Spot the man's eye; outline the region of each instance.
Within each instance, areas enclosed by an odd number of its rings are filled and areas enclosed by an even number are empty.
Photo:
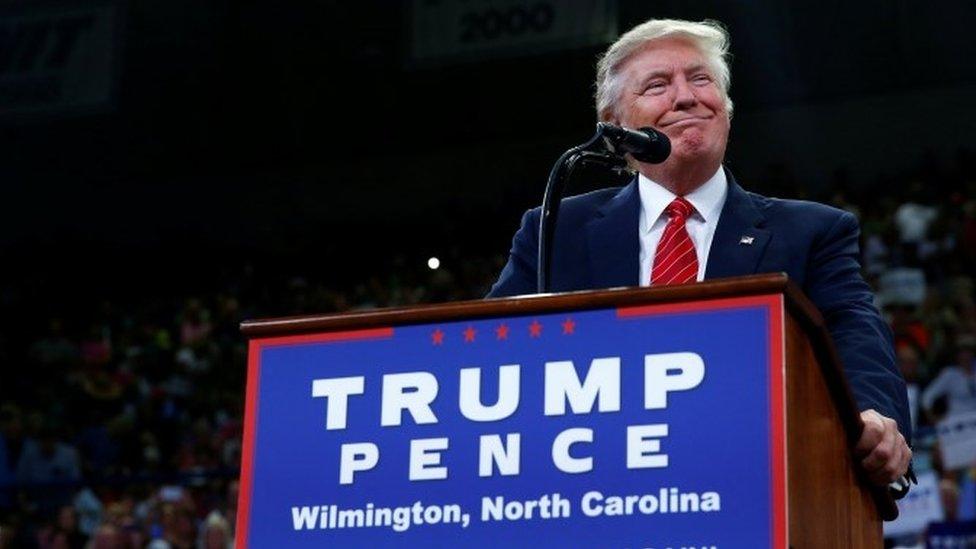
[[[706,84],[711,82],[712,80],[710,76],[706,74],[700,74],[693,77],[693,82],[701,84]]]
[[[665,84],[662,82],[652,82],[646,86],[643,93],[646,94],[658,94],[663,92],[665,88]]]

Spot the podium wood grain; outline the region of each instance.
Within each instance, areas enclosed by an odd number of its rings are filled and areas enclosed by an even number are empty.
[[[866,485],[855,474],[856,469],[850,450],[850,441],[837,409],[833,404],[826,382],[818,367],[814,350],[798,322],[787,322],[786,338],[787,372],[787,463],[789,540],[793,548],[880,548],[883,544],[880,514]]]

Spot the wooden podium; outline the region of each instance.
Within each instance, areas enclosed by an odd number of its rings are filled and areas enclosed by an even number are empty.
[[[580,315],[593,310],[666,307],[671,311],[693,310],[700,303],[724,305],[768,298],[774,312],[770,325],[779,322],[771,355],[781,350],[783,373],[774,375],[785,387],[785,456],[785,501],[774,498],[769,511],[779,515],[781,533],[773,532],[771,547],[786,547],[776,536],[782,536],[792,548],[882,547],[881,520],[894,518],[898,511],[885,489],[873,488],[858,474],[851,451],[863,428],[831,340],[818,311],[784,275],[774,274],[727,279],[674,287],[612,290],[463,302],[428,306],[244,322],[241,329],[251,341],[249,364],[240,503],[238,517],[238,546],[266,546],[258,541],[257,528],[268,519],[253,505],[263,497],[255,491],[262,473],[255,460],[296,459],[285,455],[265,457],[254,455],[258,442],[279,436],[279,430],[261,426],[260,420],[269,420],[265,408],[259,408],[259,357],[269,344],[287,344],[343,338],[389,337],[393,328],[444,325],[451,323],[573,312]],[[369,377],[363,386],[347,390],[350,418],[355,412],[356,395],[379,390]],[[384,448],[380,463],[381,467],[402,458]],[[298,525],[298,513],[321,512],[314,506],[291,511]],[[404,347],[404,360],[424,363]],[[328,505],[321,505],[323,529]],[[337,484],[325,492],[346,490]],[[467,472],[451,470],[452,479]],[[484,335],[501,340],[502,332]],[[262,387],[262,391],[283,391],[275,387]],[[368,483],[368,471],[363,467],[362,479]],[[368,490],[368,484],[356,484],[358,490]],[[451,337],[476,337],[451,332]],[[438,327],[431,336],[436,347]],[[545,540],[532,542],[537,546],[545,546]],[[307,360],[299,356],[282,360]],[[344,434],[339,429],[327,434]],[[780,364],[778,356],[770,364]],[[321,422],[317,427],[327,433]],[[785,509],[775,508],[785,502]]]

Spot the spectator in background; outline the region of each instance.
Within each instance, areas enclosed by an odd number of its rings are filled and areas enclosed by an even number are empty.
[[[0,516],[0,548],[6,549],[10,548],[29,547],[35,544],[36,540],[32,539],[28,534],[30,528],[25,516],[21,513],[13,513],[6,516]]]
[[[228,482],[225,497],[225,512],[228,523],[231,528],[231,537],[233,538],[235,533],[234,528],[236,523],[239,492],[239,480],[235,479]]]
[[[884,307],[890,318],[890,326],[892,330],[895,348],[899,349],[905,346],[913,346],[923,354],[928,352],[930,348],[931,336],[927,327],[919,316],[917,305],[897,303],[893,305]]]
[[[30,485],[28,491],[31,500],[43,511],[53,511],[70,500],[74,488],[71,484],[81,479],[81,466],[78,451],[58,437],[56,427],[49,424],[44,426],[37,440],[30,438],[25,441],[16,472],[18,482]]]
[[[198,547],[205,549],[230,549],[233,543],[229,523],[219,512],[215,510],[208,514],[203,523]]]
[[[60,508],[53,524],[41,529],[38,533],[38,549],[82,549],[87,545],[88,537],[79,530],[78,518],[74,508],[68,504]]]
[[[196,535],[193,517],[193,508],[192,501],[181,491],[179,496],[174,497],[167,494],[167,490],[174,487],[165,487],[160,490],[158,514],[159,522],[153,526],[152,539],[148,545],[148,549],[171,549],[192,547]]]
[[[905,345],[897,349],[896,357],[899,369],[906,381],[906,387],[913,431],[918,426],[918,405],[920,386],[919,382],[920,374],[920,354],[917,348],[911,345]]]
[[[48,321],[48,330],[45,336],[35,341],[30,348],[29,355],[33,361],[42,366],[53,366],[70,364],[79,357],[78,346],[73,343],[64,333],[62,320],[57,318],[53,318]]]
[[[960,231],[961,243],[960,247],[965,256],[967,264],[970,269],[976,268],[976,179],[968,183],[971,190],[970,200],[964,202],[961,208],[962,212],[961,227]]]
[[[922,393],[921,400],[922,408],[929,414],[933,414],[933,409],[940,398],[947,398],[945,415],[949,416],[960,413],[976,411],[976,360],[974,360],[974,350],[976,350],[976,337],[967,334],[959,337],[956,346],[956,361],[954,365],[946,366]],[[933,423],[940,419],[933,417]]]
[[[133,516],[131,502],[116,502],[108,506],[103,523],[98,528],[92,538],[91,549],[137,549],[146,546],[145,535]]]
[[[959,504],[960,492],[958,484],[948,477],[940,480],[938,485],[940,497],[945,515],[945,521],[950,522],[955,521],[957,517],[957,511]]]
[[[90,366],[100,366],[108,363],[112,357],[111,331],[105,326],[97,324],[92,324],[88,330],[87,336],[81,342],[79,348],[80,357],[83,364]]]
[[[198,299],[190,299],[187,302],[181,318],[180,327],[180,338],[183,345],[191,347],[206,343],[210,335],[212,329],[209,312]]]
[[[910,183],[909,199],[900,205],[894,213],[894,221],[899,233],[902,244],[908,245],[915,249],[925,241],[930,224],[938,217],[938,209],[924,202],[926,194],[926,186],[922,181],[916,180]]]
[[[87,537],[92,537],[95,533],[101,523],[103,514],[103,505],[94,491],[90,487],[85,487],[76,494],[73,499],[73,505],[76,512],[79,530]]]
[[[16,465],[19,460],[23,446],[23,426],[20,411],[16,406],[8,404],[0,408],[0,510],[9,509],[14,506],[15,494],[9,485],[13,483],[16,477]]]

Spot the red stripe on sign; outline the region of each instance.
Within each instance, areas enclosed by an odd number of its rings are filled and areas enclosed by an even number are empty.
[[[785,368],[784,347],[784,304],[782,295],[768,297],[769,338],[770,396],[770,445],[772,473],[771,491],[772,523],[772,546],[777,549],[788,549],[788,502],[786,496],[786,464],[787,456],[786,443]]]
[[[252,495],[256,421],[257,421],[257,401],[260,365],[260,344],[254,340],[249,343],[248,355],[244,421],[243,432],[241,474],[239,488],[235,548],[246,548],[249,531],[250,504]]]

